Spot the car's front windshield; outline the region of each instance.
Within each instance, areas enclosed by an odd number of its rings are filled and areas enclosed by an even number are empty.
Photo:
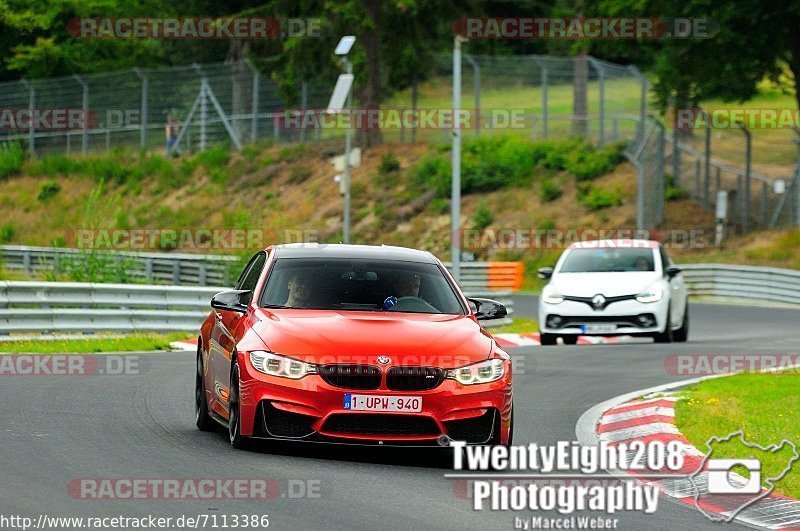
[[[568,251],[557,273],[608,272],[640,272],[655,271],[654,253],[651,248],[586,248],[582,249],[573,249]]]
[[[436,264],[401,261],[346,258],[279,258],[275,262],[260,301],[260,306],[274,308],[382,311],[442,314],[464,314],[464,309],[449,282]]]

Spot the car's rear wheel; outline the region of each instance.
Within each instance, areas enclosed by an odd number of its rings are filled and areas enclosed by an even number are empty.
[[[205,387],[204,372],[202,358],[200,351],[200,346],[198,349],[196,367],[195,396],[195,405],[196,425],[199,430],[208,432],[216,430],[216,424],[209,414]]]
[[[573,345],[577,344],[578,339],[578,335],[563,335],[565,336],[561,336],[564,344],[569,345]]]
[[[228,430],[230,445],[237,449],[242,449],[246,447],[249,441],[249,438],[241,434],[241,415],[239,399],[239,381],[240,375],[238,365],[234,360],[231,371],[231,382],[229,396],[229,409]]]
[[[666,323],[664,332],[657,333],[653,335],[654,341],[657,343],[669,343],[673,341],[673,331],[671,321],[671,310],[668,310],[666,318]]]
[[[689,314],[688,303],[684,310],[684,315],[681,328],[674,331],[673,336],[673,340],[676,342],[685,342],[688,340],[689,326]]]
[[[556,343],[557,336],[554,334],[545,333],[541,333],[540,336],[540,344],[543,345],[555,345]]]

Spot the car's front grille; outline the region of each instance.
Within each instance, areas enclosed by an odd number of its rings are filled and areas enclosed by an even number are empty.
[[[476,444],[480,444],[488,442],[492,437],[495,426],[495,420],[497,413],[496,409],[492,408],[486,411],[482,416],[470,418],[444,422],[447,434],[451,439]]]
[[[337,364],[323,365],[319,367],[319,374],[327,383],[333,386],[347,389],[362,390],[372,390],[380,388],[381,378],[381,371],[378,367],[369,365]]]
[[[427,390],[435,388],[442,382],[445,377],[446,373],[444,369],[432,367],[410,367],[392,367],[387,372],[386,384],[388,389],[399,391],[412,391]]]
[[[326,421],[321,429],[322,432],[333,433],[380,436],[380,435],[413,435],[434,437],[439,435],[440,431],[434,420],[428,417],[397,414],[333,414]]]
[[[276,437],[299,438],[310,435],[315,432],[311,427],[311,423],[314,419],[308,416],[285,411],[275,408],[272,404],[267,401],[262,401],[262,414],[264,430],[268,436]]]
[[[647,328],[655,325],[656,320],[654,314],[646,313],[648,314],[615,316],[562,316],[550,314],[546,316],[546,323],[549,328],[556,328],[560,329],[572,327],[578,327],[584,324],[614,324],[624,327],[640,327]]]

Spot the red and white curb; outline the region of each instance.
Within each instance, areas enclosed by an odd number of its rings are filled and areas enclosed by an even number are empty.
[[[510,348],[526,346],[536,346],[541,345],[539,333],[498,333],[493,335],[498,344],[502,348]],[[626,342],[630,341],[635,338],[629,336],[614,336],[610,337],[594,336],[579,336],[576,344],[610,344]]]
[[[197,337],[193,339],[188,339],[184,341],[176,341],[170,343],[170,348],[175,351],[197,351],[198,342]]]
[[[682,435],[676,426],[674,405],[680,398],[670,393],[673,389],[692,384],[708,378],[701,378],[624,395],[598,405],[588,411],[579,419],[576,432],[581,445],[596,445],[600,440],[614,446],[635,441],[647,443],[658,441],[662,443],[678,442],[684,456],[683,468],[677,471],[669,470],[656,470],[647,472],[662,474],[675,474],[677,478],[657,479],[637,476],[637,472],[609,470],[621,477],[632,477],[644,483],[656,484],[665,495],[679,502],[699,509],[698,518],[708,518],[715,521],[731,521],[761,529],[800,529],[800,501],[762,490],[763,498],[736,512],[743,505],[741,495],[708,495],[708,474],[705,464],[706,454],[695,447]],[[734,475],[733,479],[742,484],[748,483],[744,477]]]

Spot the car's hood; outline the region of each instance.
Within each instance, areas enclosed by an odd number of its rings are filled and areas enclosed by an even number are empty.
[[[638,294],[644,291],[661,277],[657,272],[619,272],[597,273],[556,273],[550,282],[557,294],[584,297],[591,297],[597,294],[601,294],[607,297],[614,296]]]
[[[491,352],[492,340],[473,319],[468,316],[349,311],[266,309],[259,309],[255,312],[258,319],[255,329],[270,351],[294,357],[310,363],[373,363],[377,356],[385,355],[392,358],[392,365],[419,365],[453,367],[486,359]]]

